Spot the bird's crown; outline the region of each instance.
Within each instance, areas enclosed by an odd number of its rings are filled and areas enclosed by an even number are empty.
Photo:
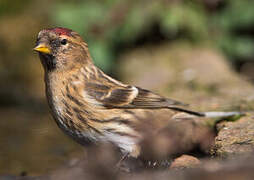
[[[61,35],[72,36],[72,34],[71,34],[73,31],[71,29],[59,27],[55,27],[57,28],[51,28],[45,29],[45,31],[52,32],[57,33],[55,34]]]

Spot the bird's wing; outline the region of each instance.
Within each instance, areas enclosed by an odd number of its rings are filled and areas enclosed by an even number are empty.
[[[200,115],[200,113],[187,110],[180,107],[178,106],[186,106],[186,104],[170,99],[163,97],[148,90],[133,86],[109,86],[100,84],[92,83],[87,83],[86,86],[86,90],[89,96],[91,96],[108,108],[112,108],[135,109],[154,109],[167,108],[189,113],[197,115]]]

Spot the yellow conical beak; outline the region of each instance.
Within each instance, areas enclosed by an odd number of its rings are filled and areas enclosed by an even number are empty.
[[[39,44],[34,48],[33,49],[33,50],[43,53],[48,54],[52,53],[51,52],[50,48],[45,45],[46,44],[41,43]]]

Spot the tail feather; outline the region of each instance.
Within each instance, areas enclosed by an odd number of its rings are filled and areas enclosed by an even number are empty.
[[[214,111],[216,112],[206,112],[202,113],[204,114],[204,117],[211,118],[226,118],[236,116],[243,116],[246,114],[242,112],[218,112]]]
[[[177,107],[173,106],[175,107],[167,107],[170,109],[181,112],[184,112],[190,115],[198,116],[201,117],[205,117],[205,114],[201,112],[198,112],[190,110]]]
[[[242,116],[247,115],[243,112],[239,112],[235,111],[231,112],[215,111],[207,112],[199,112],[190,110],[177,107],[173,106],[174,107],[167,107],[170,109],[181,112],[184,112],[190,115],[191,116],[196,116],[208,118],[228,118],[236,116]]]

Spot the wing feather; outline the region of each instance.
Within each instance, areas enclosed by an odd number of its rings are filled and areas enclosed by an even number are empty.
[[[89,95],[93,97],[94,98],[105,106],[115,108],[138,108],[142,109],[157,108],[167,108],[175,106],[185,106],[187,105],[178,101],[166,98],[159,95],[148,90],[133,86],[112,86],[93,83],[87,83],[86,85],[86,89]]]
[[[133,109],[155,109],[166,108],[189,113],[194,115],[203,116],[202,113],[195,112],[181,108],[181,106],[186,106],[187,104],[182,103],[178,101],[167,98],[164,97],[150,91],[138,87],[125,85],[121,83],[116,80],[112,81],[113,80],[99,70],[101,76],[100,80],[86,82],[85,86],[85,90],[87,94],[93,98],[105,107],[110,108]]]

